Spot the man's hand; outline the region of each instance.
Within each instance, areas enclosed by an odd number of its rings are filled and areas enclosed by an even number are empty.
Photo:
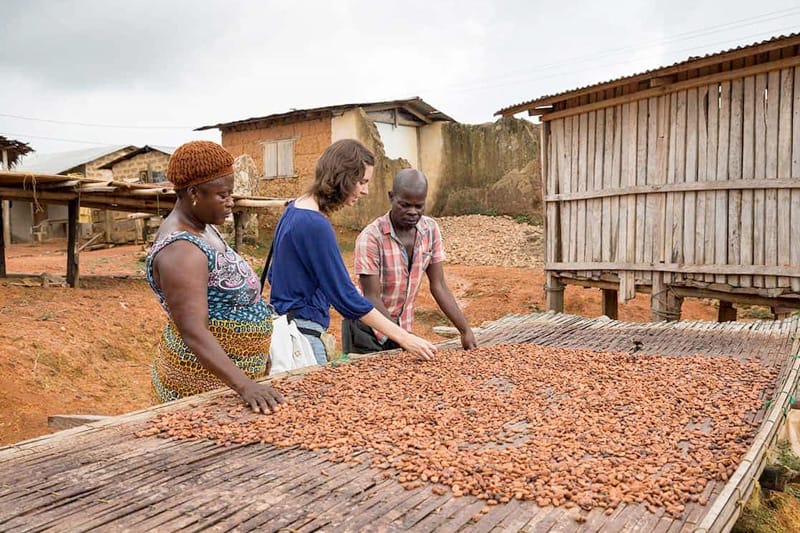
[[[269,413],[274,413],[285,400],[279,391],[276,390],[271,384],[265,383],[259,383],[251,380],[238,392],[245,403],[249,405],[253,412],[266,414]]]
[[[464,350],[468,350],[473,349],[477,347],[477,343],[470,327],[464,332],[460,335],[462,346]]]

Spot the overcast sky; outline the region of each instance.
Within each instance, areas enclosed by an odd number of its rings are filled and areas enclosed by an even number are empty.
[[[462,123],[490,122],[498,109],[543,95],[609,79],[800,30],[800,7],[796,0],[694,0],[602,2],[595,0],[563,1],[375,0],[289,1],[185,0],[3,0],[0,12],[0,135],[25,141],[41,153],[81,149],[101,144],[172,145],[201,137],[219,141],[219,131],[193,132],[199,126],[317,106],[386,100],[418,96]]]

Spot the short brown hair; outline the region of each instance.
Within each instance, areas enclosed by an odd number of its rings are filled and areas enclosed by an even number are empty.
[[[352,139],[344,139],[335,142],[328,147],[317,162],[314,181],[306,193],[314,196],[318,202],[320,211],[325,214],[333,212],[342,207],[358,182],[363,179],[366,169],[366,165],[374,166],[375,162],[373,153],[359,141]]]

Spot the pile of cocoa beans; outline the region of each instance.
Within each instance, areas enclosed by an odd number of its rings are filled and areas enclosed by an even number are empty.
[[[212,439],[222,445],[237,443],[264,443],[318,450],[333,462],[367,462],[410,489],[428,484],[435,494],[473,495],[493,505],[515,499],[533,501],[538,505],[605,509],[609,514],[622,502],[642,502],[652,511],[661,506],[672,516],[680,516],[688,502],[707,503],[703,493],[710,480],[727,480],[750,445],[758,424],[753,417],[774,385],[776,371],[763,368],[755,360],[741,361],[729,357],[644,355],[590,351],[522,344],[487,346],[470,351],[444,350],[431,361],[419,361],[407,354],[377,356],[307,374],[300,379],[274,382],[289,401],[273,415],[254,415],[232,395],[186,409],[157,416],[137,436],[158,436],[180,439]]]

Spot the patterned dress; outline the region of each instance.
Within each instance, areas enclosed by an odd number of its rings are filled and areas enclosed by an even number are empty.
[[[173,232],[156,241],[151,248],[146,261],[146,273],[147,279],[169,318],[161,337],[152,370],[153,392],[158,401],[165,402],[226,386],[223,382],[200,364],[196,356],[184,342],[172,318],[162,291],[156,285],[153,278],[153,260],[161,250],[177,240],[186,240],[198,246],[208,258],[208,303],[209,329],[233,362],[251,379],[260,378],[267,373],[269,341],[272,330],[272,308],[262,299],[259,278],[245,260],[227,245],[224,252],[218,251],[201,238],[189,232]]]

